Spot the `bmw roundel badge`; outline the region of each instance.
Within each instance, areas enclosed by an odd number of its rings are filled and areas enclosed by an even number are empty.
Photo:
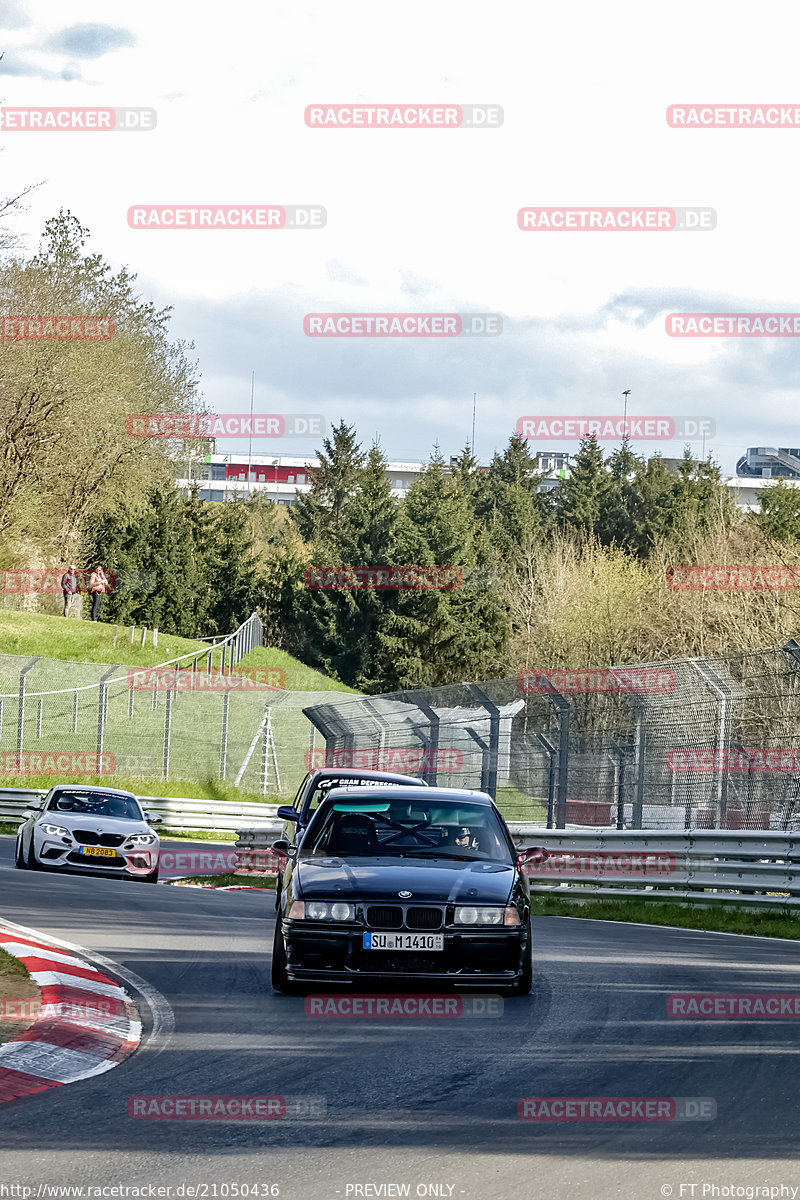
[[[411,898],[412,892],[404,890],[398,891],[398,897],[404,899]]]

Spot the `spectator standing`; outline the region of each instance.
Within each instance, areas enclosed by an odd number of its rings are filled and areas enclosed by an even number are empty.
[[[102,599],[108,589],[108,580],[102,567],[99,564],[90,575],[89,586],[89,591],[92,597],[91,620],[96,622],[99,618],[99,615]]]
[[[75,595],[79,592],[79,581],[74,564],[69,566],[68,571],[63,574],[61,578],[61,585],[64,601],[64,617],[67,617],[72,609]]]

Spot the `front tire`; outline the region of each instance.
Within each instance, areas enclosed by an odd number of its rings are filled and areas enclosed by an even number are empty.
[[[298,988],[287,977],[287,961],[281,925],[281,916],[278,912],[276,923],[272,954],[271,979],[272,987],[276,992],[284,994],[295,994]]]
[[[40,869],[40,865],[35,856],[34,841],[33,833],[31,835],[28,852],[27,856],[24,861],[24,865],[25,869],[34,871]]]
[[[528,943],[522,970],[517,982],[511,990],[510,994],[517,996],[527,996],[531,991],[533,980],[532,937],[530,923],[528,929]]]
[[[16,839],[15,848],[15,858],[14,862],[17,869],[25,870],[27,867],[22,851],[22,839],[21,835]]]

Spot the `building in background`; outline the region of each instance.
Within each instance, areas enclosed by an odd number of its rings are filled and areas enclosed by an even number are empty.
[[[791,448],[756,447],[747,449],[746,454],[738,460],[736,470],[738,477],[756,477],[765,479],[786,478],[800,478],[800,448]]]
[[[248,467],[247,455],[240,452],[227,454],[210,453],[191,459],[177,459],[174,465],[178,490],[185,491],[198,484],[200,498],[209,501],[246,499],[253,494],[260,494],[273,503],[288,505],[296,503],[298,496],[310,491],[310,473],[318,462],[316,456],[252,456]],[[800,450],[776,450],[760,448],[746,452],[753,464],[752,471],[742,471],[742,464],[749,461],[747,456],[739,461],[736,476],[724,477],[722,481],[731,491],[738,506],[746,511],[759,509],[759,491],[773,484],[777,478],[795,479],[800,487]],[[549,450],[532,454],[544,476],[541,489],[550,492],[557,487],[561,479],[568,477],[573,456],[567,452]],[[406,496],[414,480],[427,465],[423,461],[387,462],[386,472],[394,499],[399,500]],[[683,458],[661,458],[668,470],[678,470]],[[774,469],[776,455],[786,456],[787,460],[777,462],[780,471]]]
[[[208,501],[244,499],[253,494],[262,494],[271,502],[286,505],[295,503],[298,496],[310,491],[310,472],[318,463],[316,456],[251,456],[250,460],[239,451],[228,454],[208,453],[200,457],[177,459],[174,464],[178,490],[185,491],[199,483],[199,498]],[[386,472],[394,499],[402,499],[408,492],[414,480],[427,464],[421,461],[387,462]],[[570,455],[565,452],[549,451],[536,455],[538,468],[547,474],[542,486],[549,490],[568,472]],[[451,469],[457,460],[454,455],[450,460]],[[480,466],[479,471],[486,471],[486,466]]]
[[[228,454],[207,454],[201,459],[194,459],[190,469],[185,459],[174,462],[178,489],[184,491],[199,483],[199,497],[204,500],[213,501],[244,499],[253,494],[261,494],[271,502],[286,505],[294,504],[299,496],[310,491],[310,472],[318,463],[316,456],[271,456],[251,455],[249,462],[246,454],[235,452]],[[420,462],[389,462],[386,469],[394,498],[400,499],[407,493],[413,480],[426,465]]]

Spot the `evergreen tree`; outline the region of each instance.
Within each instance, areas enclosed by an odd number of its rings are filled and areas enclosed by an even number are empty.
[[[230,634],[250,616],[263,596],[264,584],[259,574],[253,549],[250,519],[246,504],[238,502],[224,502],[213,506],[212,542],[207,559],[207,568],[211,590],[211,601],[208,616],[210,633]]]
[[[397,522],[397,558],[405,565],[433,566],[461,570],[464,585],[448,589],[426,588],[399,592],[395,611],[390,614],[380,633],[383,691],[440,684],[487,674],[503,649],[507,627],[505,613],[495,593],[487,587],[481,571],[488,563],[488,547],[468,499],[457,477],[450,476],[438,448],[404,500]]]
[[[487,529],[499,561],[512,563],[518,558],[520,545],[545,538],[551,519],[550,504],[547,495],[540,491],[543,475],[538,468],[537,461],[531,456],[527,441],[514,434],[502,455],[496,452],[486,472],[481,475],[475,503],[476,514]]]
[[[607,487],[601,492],[599,517],[596,532],[601,544],[609,546],[614,545],[628,549],[638,545],[642,523],[646,518],[642,511],[641,475],[645,467],[644,460],[633,452],[629,441],[626,437],[619,447],[612,452],[605,466],[607,474]]]
[[[595,435],[582,440],[568,478],[562,479],[556,492],[555,507],[557,518],[566,530],[591,537],[597,533],[604,502],[609,486],[609,477],[604,465],[603,453]]]
[[[301,607],[306,646],[313,662],[359,690],[380,690],[380,631],[397,602],[396,594],[390,591],[365,588],[355,589],[308,591]],[[380,567],[394,565],[394,532],[397,516],[397,508],[386,473],[386,461],[378,446],[373,445],[358,475],[353,501],[348,507],[347,519],[338,530],[316,540],[312,549],[319,565],[353,567]]]
[[[675,474],[674,492],[669,510],[669,535],[674,544],[681,547],[684,552],[693,553],[695,545],[708,534],[715,531],[726,531],[738,524],[741,519],[729,489],[724,485],[720,468],[710,458],[696,463],[687,445],[680,467]]]
[[[775,541],[789,543],[800,540],[800,489],[787,483],[785,479],[779,478],[776,482],[764,488],[759,494],[760,507],[758,513],[752,516],[752,521],[759,527],[766,537]]]
[[[302,537],[308,542],[323,537],[334,537],[344,530],[354,498],[365,456],[355,437],[355,430],[342,421],[332,430],[332,437],[323,439],[323,450],[318,452],[318,466],[310,470],[311,491],[302,496],[292,508],[292,516]]]
[[[187,500],[179,496],[171,486],[154,488],[144,510],[136,509],[107,514],[97,526],[91,540],[91,563],[102,563],[108,573],[119,575],[120,589],[109,594],[103,614],[107,621],[145,625],[182,636],[197,635],[195,603],[198,585],[190,525],[186,518]]]

